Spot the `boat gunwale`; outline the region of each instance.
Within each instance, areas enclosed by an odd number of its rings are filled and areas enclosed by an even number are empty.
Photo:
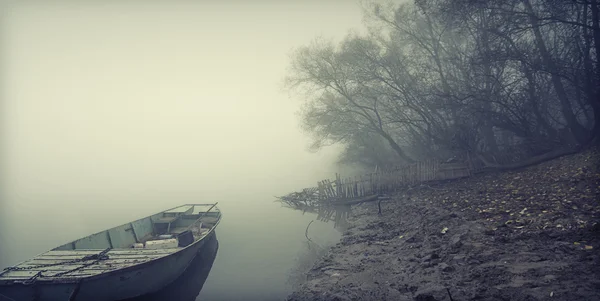
[[[141,263],[123,267],[94,275],[81,277],[69,277],[52,279],[52,276],[42,276],[35,281],[47,284],[58,283],[62,284],[69,283],[81,283],[87,280],[106,277],[119,272],[126,271],[130,269],[135,269],[139,267],[145,266],[155,261],[167,258],[196,245],[213,233],[220,222],[223,214],[219,209],[219,217],[214,225],[210,229],[207,234],[193,243],[181,248],[174,252],[164,256],[153,258],[147,261]],[[134,221],[117,226],[83,237],[82,238],[94,235],[144,219],[179,207],[190,205],[213,205],[218,209],[216,205],[218,202],[208,204],[187,204],[181,205],[135,220]],[[3,279],[0,275],[0,286],[20,284],[25,279]],[[12,266],[12,267],[16,267],[28,261],[54,250],[56,248],[46,251]],[[110,250],[123,250],[123,248],[113,249],[112,248],[108,251],[110,254]],[[100,249],[79,249],[82,250],[96,250],[101,251]],[[67,243],[66,244],[77,241],[77,239]]]

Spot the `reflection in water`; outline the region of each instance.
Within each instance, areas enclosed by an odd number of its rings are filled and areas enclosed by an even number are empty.
[[[344,204],[343,202],[338,204],[330,203],[307,203],[299,202],[288,197],[278,197],[278,200],[287,208],[300,211],[303,213],[312,213],[317,214],[317,220],[325,222],[334,221],[333,227],[342,231],[349,225],[347,219],[352,213],[351,206],[354,204]]]
[[[124,301],[163,301],[167,300],[178,301],[194,301],[199,294],[209,274],[216,257],[219,246],[216,234],[209,239],[185,272],[175,281],[161,290],[157,292],[131,299],[123,300]]]
[[[219,253],[208,278],[197,300],[216,301],[247,301],[251,300],[272,301],[284,300],[293,291],[293,287],[287,282],[290,269],[294,268],[297,253],[306,245],[306,227],[316,216],[308,213],[304,215],[294,211],[283,208],[278,203],[254,200],[247,206],[243,206],[233,203],[222,203],[227,207],[222,209],[226,214],[224,220],[219,226]],[[309,237],[320,245],[326,248],[339,241],[340,235],[330,224],[316,220],[309,228]]]

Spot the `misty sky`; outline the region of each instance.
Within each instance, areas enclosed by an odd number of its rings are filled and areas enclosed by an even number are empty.
[[[23,243],[16,225],[28,231],[60,231],[56,220],[73,222],[84,231],[99,230],[89,218],[101,214],[140,218],[140,211],[122,210],[146,204],[145,214],[153,213],[171,204],[252,199],[246,196],[269,197],[316,184],[316,180],[330,177],[335,150],[312,154],[305,151],[309,141],[299,130],[296,111],[301,101],[289,98],[282,85],[292,48],[307,44],[317,36],[332,37],[339,41],[349,29],[361,27],[361,6],[355,1],[274,1],[129,1],[127,5],[112,1],[3,1],[0,38],[2,174],[0,213],[0,245]]]

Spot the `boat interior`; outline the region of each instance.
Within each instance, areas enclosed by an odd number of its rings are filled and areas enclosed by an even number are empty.
[[[220,221],[221,213],[216,204],[190,204],[177,207],[116,227],[67,243],[8,269],[0,272],[0,281],[7,280],[31,279],[43,274],[44,278],[86,277],[129,266],[169,255],[205,237]],[[96,261],[93,265],[89,265],[91,261]]]
[[[52,250],[108,249],[125,249],[137,247],[141,247],[140,244],[148,245],[149,241],[162,240],[173,238],[178,239],[178,247],[184,247],[206,235],[209,231],[219,220],[221,215],[219,210],[215,204],[189,204],[181,206],[104,231],[76,240],[58,247]]]

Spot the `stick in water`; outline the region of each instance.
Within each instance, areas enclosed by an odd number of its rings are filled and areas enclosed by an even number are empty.
[[[307,227],[305,231],[305,237],[306,237],[308,241],[313,242],[308,236],[308,231],[310,226],[314,221],[313,219],[307,226]]]

